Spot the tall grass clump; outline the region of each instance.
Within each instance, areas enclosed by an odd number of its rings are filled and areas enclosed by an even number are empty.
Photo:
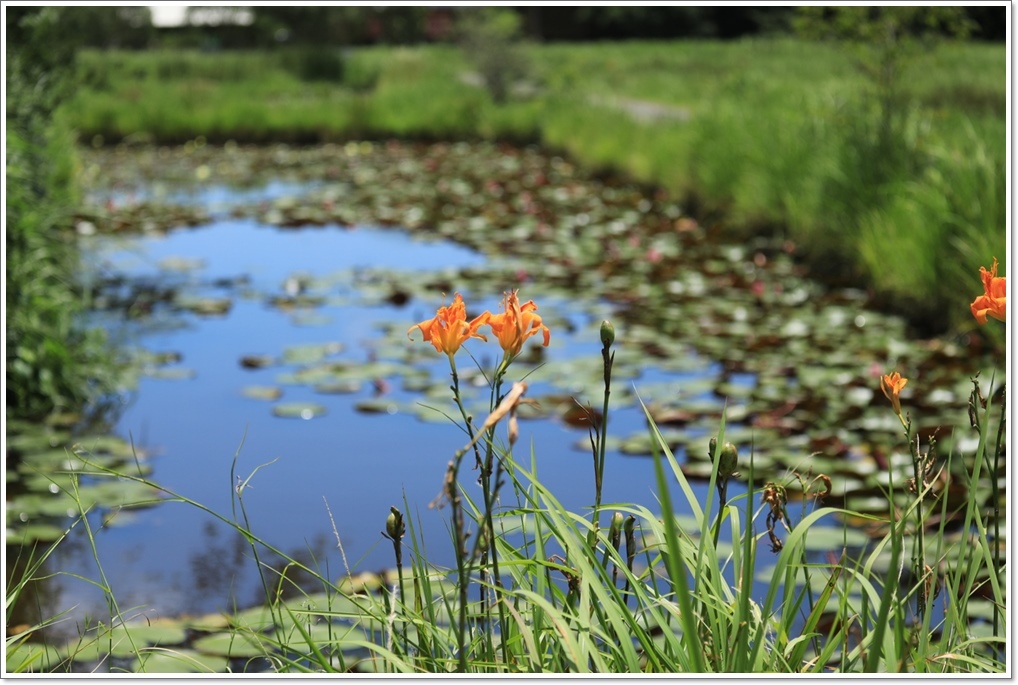
[[[920,442],[901,390],[910,382],[894,371],[879,381],[902,428],[902,444],[911,461],[911,477],[900,483],[887,471],[887,516],[861,516],[883,532],[864,549],[830,549],[825,558],[809,552],[816,526],[861,515],[823,502],[837,476],[807,470],[761,479],[752,454],[725,439],[725,419],[703,445],[712,463],[706,497],[698,496],[645,407],[648,429],[653,443],[655,506],[612,502],[606,453],[616,333],[609,321],[600,328],[604,394],[586,403],[593,470],[590,511],[571,512],[540,482],[538,445],[519,455],[517,412],[527,399],[529,373],[519,377],[514,364],[530,337],[548,345],[551,335],[532,300],[522,303],[514,290],[505,294],[500,311],[469,318],[461,295],[409,330],[447,357],[450,367],[449,417],[463,445],[450,455],[433,508],[447,512],[454,567],[440,568],[426,558],[436,542],[423,540],[415,504],[405,501],[377,511],[378,526],[392,545],[394,571],[380,576],[357,574],[346,564],[339,580],[331,578],[327,559],[298,560],[266,542],[250,526],[243,497],[266,463],[245,476],[238,471],[239,448],[231,466],[232,512],[221,514],[135,474],[87,463],[78,478],[119,478],[153,485],[163,499],[197,508],[241,533],[250,548],[264,591],[264,606],[237,613],[222,627],[198,629],[230,660],[219,667],[287,673],[490,674],[543,673],[1000,673],[1006,671],[1007,600],[998,475],[1004,473],[1006,422],[998,388],[973,380],[969,423],[978,443],[974,453],[938,457],[936,442]],[[182,635],[152,637],[140,614],[118,606],[96,553],[97,582],[108,595],[108,616],[66,647],[41,649],[27,640],[44,622],[7,637],[8,665],[21,670],[70,669],[76,654],[86,654],[110,670],[203,669]],[[458,381],[466,344],[491,336],[503,352],[493,367],[478,366],[490,386],[489,413],[482,421],[465,410]],[[1006,320],[1006,282],[994,268],[981,273],[985,291],[970,304],[976,321]],[[991,612],[984,623],[974,622],[974,595],[989,596]],[[38,560],[8,593],[17,593],[40,572]],[[945,494],[954,477],[967,487],[963,502]],[[84,510],[80,522],[91,541],[97,531]],[[747,491],[729,498],[731,483],[745,482]],[[982,493],[986,479],[992,484],[988,509]]]
[[[53,8],[19,8],[8,15],[8,40],[6,46],[6,240],[5,244],[6,416],[36,420],[58,411],[78,411],[113,387],[111,359],[104,351],[101,333],[85,330],[79,318],[87,303],[87,294],[82,290],[72,214],[77,202],[73,137],[53,114],[70,93],[74,51],[64,43],[58,48],[50,45],[59,35],[60,10]]]

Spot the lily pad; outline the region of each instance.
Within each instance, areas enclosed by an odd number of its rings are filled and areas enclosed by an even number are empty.
[[[5,670],[7,674],[34,673],[47,673],[53,670],[66,659],[62,651],[57,646],[28,642],[17,644],[7,643],[6,653]]]
[[[6,538],[9,544],[20,544],[24,546],[28,546],[35,542],[52,542],[58,540],[66,531],[66,526],[62,527],[53,524],[43,523],[30,523],[26,525],[20,525],[15,528],[10,527],[6,528]]]
[[[247,386],[242,389],[242,394],[246,397],[262,400],[274,401],[280,398],[283,393],[282,389],[275,386]]]
[[[184,367],[173,367],[171,368],[161,367],[159,368],[149,368],[144,371],[144,375],[150,378],[165,380],[189,380],[196,377],[196,372],[192,369]]]
[[[137,659],[130,668],[131,672],[151,674],[222,673],[227,671],[229,664],[229,660],[226,656],[202,653],[196,650],[184,648],[174,649],[142,649]]]
[[[323,405],[314,403],[304,402],[291,402],[277,405],[273,407],[273,415],[284,418],[294,418],[307,420],[325,415],[326,409]]]
[[[201,259],[196,259],[177,256],[171,256],[160,260],[158,265],[161,269],[169,271],[186,272],[199,270],[205,267],[205,262]]]
[[[382,399],[369,399],[358,401],[354,406],[355,410],[361,413],[370,414],[386,414],[393,415],[400,412],[400,405],[390,400]]]
[[[363,385],[362,381],[355,379],[337,379],[333,380],[314,384],[313,388],[315,392],[326,394],[344,394],[355,393],[359,391]]]
[[[218,633],[199,638],[193,644],[193,648],[200,653],[231,658],[251,658],[271,654],[273,650],[269,644],[263,642],[253,633],[246,631],[237,631],[239,632]]]
[[[140,649],[157,645],[164,646],[178,645],[186,640],[186,632],[180,625],[172,622],[132,623],[117,625],[111,629],[102,627],[89,631],[83,641],[71,644],[67,649],[67,656],[77,662],[92,663],[97,662],[110,656],[125,657],[137,654]]]
[[[186,310],[202,316],[223,316],[227,314],[232,307],[233,302],[230,298],[214,297],[201,297],[179,296],[175,301],[176,306],[180,309]]]
[[[337,354],[344,349],[344,345],[340,342],[328,342],[324,343],[319,343],[289,346],[284,349],[283,354],[283,362],[289,364],[309,364],[317,362],[328,356]]]

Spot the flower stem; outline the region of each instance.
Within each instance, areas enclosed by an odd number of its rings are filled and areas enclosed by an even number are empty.
[[[1000,555],[1001,551],[1000,526],[1000,497],[998,480],[999,476],[1000,461],[1003,453],[1006,418],[1006,393],[1000,393],[1002,404],[1000,410],[1000,417],[994,450],[994,456],[993,469],[990,480],[991,484],[991,495],[993,502],[994,558],[994,573],[1000,573],[1001,565]],[[993,611],[993,637],[999,636],[999,611]]]
[[[465,451],[460,449],[449,464],[445,486],[445,494],[452,508],[452,513],[459,594],[459,620],[456,629],[458,657],[457,671],[464,674],[467,669],[466,635],[468,596],[468,583],[466,537],[461,500],[458,491],[458,473]],[[467,414],[461,400],[458,375],[455,366],[453,356],[449,355],[453,383],[452,389],[456,403],[459,407],[465,422],[468,433],[473,439],[473,430],[470,418]]]
[[[502,588],[495,538],[493,520],[493,508],[499,486],[499,479],[501,472],[501,461],[494,474],[494,483],[492,479],[494,459],[494,449],[493,444],[495,427],[493,425],[488,431],[486,452],[480,475],[484,505],[484,525],[488,533],[487,540],[491,563],[494,590],[493,599],[498,604],[500,626],[505,627],[505,617],[498,590]],[[501,401],[501,388],[505,372],[511,359],[506,357],[495,372],[490,405],[493,412]],[[508,663],[508,654],[505,640],[500,640],[504,663]],[[483,536],[478,535],[475,544],[475,549],[481,544]],[[486,617],[490,609],[485,602],[483,607]],[[489,628],[489,639],[492,634]]]
[[[602,492],[606,447],[607,428],[612,370],[614,358],[614,352],[609,351],[610,343],[605,342],[602,349],[604,386],[603,404],[598,443],[595,459],[595,501],[593,513],[593,521],[596,530],[599,526],[599,518],[602,499]]]
[[[924,535],[925,525],[923,503],[925,492],[923,457],[920,452],[919,435],[915,436],[914,443],[911,437],[911,421],[905,419],[899,414],[904,427],[906,440],[909,445],[912,456],[915,490],[918,501],[916,505],[916,551],[914,559],[915,575],[919,582],[919,600],[917,604],[919,620],[922,624],[926,613],[927,596],[926,585],[925,542]]]

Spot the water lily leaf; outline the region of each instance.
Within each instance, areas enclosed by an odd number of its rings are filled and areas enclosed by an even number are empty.
[[[276,625],[280,614],[277,610],[264,605],[258,605],[236,613],[230,620],[231,626],[236,629],[250,633],[262,633],[269,630]],[[287,626],[292,623],[284,610],[280,616]]]
[[[729,401],[748,398],[753,394],[754,386],[749,384],[735,383],[728,382],[718,384],[715,389],[715,394],[719,397],[728,399]]]
[[[230,298],[214,297],[195,297],[180,295],[175,300],[175,305],[180,309],[189,311],[202,316],[223,316],[227,314],[232,307],[233,302]]]
[[[870,538],[858,529],[850,527],[838,528],[827,526],[819,526],[813,525],[804,537],[805,546],[807,550],[816,551],[825,551],[846,548],[864,548],[869,542]]]
[[[78,506],[69,496],[62,492],[52,493],[28,493],[17,496],[8,502],[7,509],[8,524],[18,521],[25,522],[34,522],[41,517],[50,517],[71,518],[77,516],[80,512]]]
[[[185,628],[206,632],[213,632],[227,628],[231,625],[231,620],[229,616],[224,613],[215,613],[198,617],[186,618],[181,619],[181,623]]]
[[[232,658],[251,658],[270,654],[273,650],[270,645],[264,643],[255,635],[246,631],[239,631],[226,633],[218,633],[199,638],[193,644],[193,648],[201,653]]]
[[[145,453],[141,448],[126,440],[117,436],[107,435],[97,435],[93,436],[84,436],[77,439],[74,445],[74,453],[87,457],[90,461],[101,455],[107,455],[125,460],[144,457]]]
[[[28,432],[15,434],[12,422],[8,422],[8,428],[7,445],[8,449],[16,450],[22,452],[31,452],[56,447],[69,441],[69,434],[62,431],[50,431],[40,430],[34,426],[28,427]]]
[[[246,397],[262,400],[274,401],[280,398],[283,394],[281,389],[275,386],[247,386],[242,389],[242,394]]]
[[[335,379],[317,383],[313,386],[315,392],[326,394],[344,394],[355,393],[359,391],[363,384],[360,380],[354,379],[340,379]]]
[[[307,367],[293,372],[287,372],[278,374],[275,378],[276,382],[282,385],[312,385],[327,382],[335,377],[335,371],[333,367],[326,365],[321,366]]]
[[[162,498],[163,494],[155,488],[145,484],[134,481],[127,481],[110,479],[98,483],[79,486],[78,491],[78,496],[83,508],[98,507],[105,509],[116,506],[127,506],[141,503],[148,504],[156,502]]]
[[[132,623],[117,625],[111,629],[100,627],[88,632],[84,642],[70,644],[67,649],[68,656],[78,662],[90,663],[100,661],[108,656],[125,657],[137,654],[137,650],[156,645],[172,646],[182,643],[186,638],[186,631],[178,624],[170,622]]]
[[[277,405],[273,407],[273,415],[284,418],[295,418],[307,420],[325,415],[326,409],[323,405],[306,402],[291,402]]]
[[[52,524],[42,523],[30,523],[6,528],[6,538],[9,544],[19,544],[27,546],[35,542],[52,542],[57,540],[66,532],[66,527],[60,527]]]
[[[319,361],[328,356],[337,354],[344,349],[344,345],[340,342],[332,342],[307,344],[299,345],[294,345],[284,348],[283,355],[283,362],[289,364],[311,364]]]
[[[844,398],[849,404],[857,406],[868,406],[872,401],[875,395],[873,389],[862,386],[855,386],[847,389],[844,394]]]
[[[151,378],[165,380],[189,380],[195,378],[197,374],[193,369],[182,367],[167,368],[164,367],[160,368],[149,368],[144,370],[144,375]]]
[[[148,364],[156,366],[161,366],[178,363],[184,358],[180,352],[172,351],[165,352],[156,352],[150,353],[144,352],[139,354],[138,358],[143,360]]]
[[[282,642],[288,649],[298,653],[305,653],[310,651],[308,640],[319,649],[327,647],[336,648],[349,653],[362,651],[363,647],[359,644],[351,644],[355,641],[362,642],[370,639],[370,634],[359,626],[341,625],[325,622],[317,622],[303,628],[309,635],[308,639],[299,631],[294,628],[285,632],[282,637]]]
[[[397,403],[387,399],[367,399],[356,402],[354,406],[355,410],[361,413],[370,414],[386,414],[393,415],[400,412],[400,407]]]
[[[301,294],[297,295],[278,295],[267,298],[267,303],[271,306],[285,312],[304,310],[310,310],[322,306],[325,302],[325,298],[321,296],[317,296],[306,294]]]
[[[141,650],[137,659],[130,668],[131,672],[152,674],[159,673],[167,674],[178,673],[225,673],[229,665],[229,659],[225,656],[202,653],[193,649],[179,648],[165,650],[148,648]]]
[[[62,650],[55,646],[30,642],[23,642],[19,644],[12,644],[8,643],[6,651],[5,670],[8,674],[25,673],[49,673],[65,660]]]
[[[186,272],[199,270],[205,267],[205,260],[199,259],[176,256],[171,256],[160,260],[158,264],[159,268],[167,271]]]
[[[701,461],[699,462],[688,462],[680,466],[681,471],[688,479],[702,480],[706,481],[710,479],[712,472],[712,464],[708,461]]]
[[[994,615],[1000,609],[989,601],[979,601],[975,598],[972,598],[967,605],[969,620],[980,619],[984,621],[992,622]],[[992,623],[987,626],[992,630]]]
[[[403,374],[402,383],[403,389],[409,392],[426,392],[433,384],[430,374],[427,371],[419,370]]]
[[[397,363],[385,361],[374,361],[354,364],[345,371],[350,374],[355,374],[364,379],[383,378],[396,375],[412,375],[418,371],[411,368]]]

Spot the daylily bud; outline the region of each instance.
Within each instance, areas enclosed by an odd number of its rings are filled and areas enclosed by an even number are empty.
[[[606,348],[610,347],[615,341],[615,331],[613,325],[608,320],[604,320],[600,327],[600,338],[603,345]]]
[[[614,512],[611,523],[611,528],[621,530],[624,522],[624,518],[622,512]]]
[[[738,467],[738,456],[737,449],[731,442],[726,442],[721,449],[719,457],[718,474],[718,478],[728,478],[733,475]]]
[[[405,527],[402,514],[396,507],[390,507],[390,512],[386,522],[386,532],[394,542],[401,539],[404,535],[405,531]]]
[[[711,463],[713,463],[715,458],[717,443],[717,437],[712,437],[709,441],[708,451],[708,455],[710,459]]]
[[[634,533],[636,518],[632,515],[628,516],[624,523],[624,530],[627,537],[628,537]]]
[[[623,526],[625,534],[626,552],[626,563],[629,573],[632,574],[634,561],[636,555],[635,516],[631,515],[626,518]],[[625,592],[628,592],[630,585],[630,580],[627,575],[625,588]],[[628,606],[628,596],[626,602]]]
[[[609,539],[612,545],[617,552],[620,544],[622,528],[624,524],[624,518],[622,512],[615,512],[612,517],[609,532]]]
[[[488,552],[491,539],[490,530],[485,522],[479,529],[476,551],[477,555],[482,556]]]

